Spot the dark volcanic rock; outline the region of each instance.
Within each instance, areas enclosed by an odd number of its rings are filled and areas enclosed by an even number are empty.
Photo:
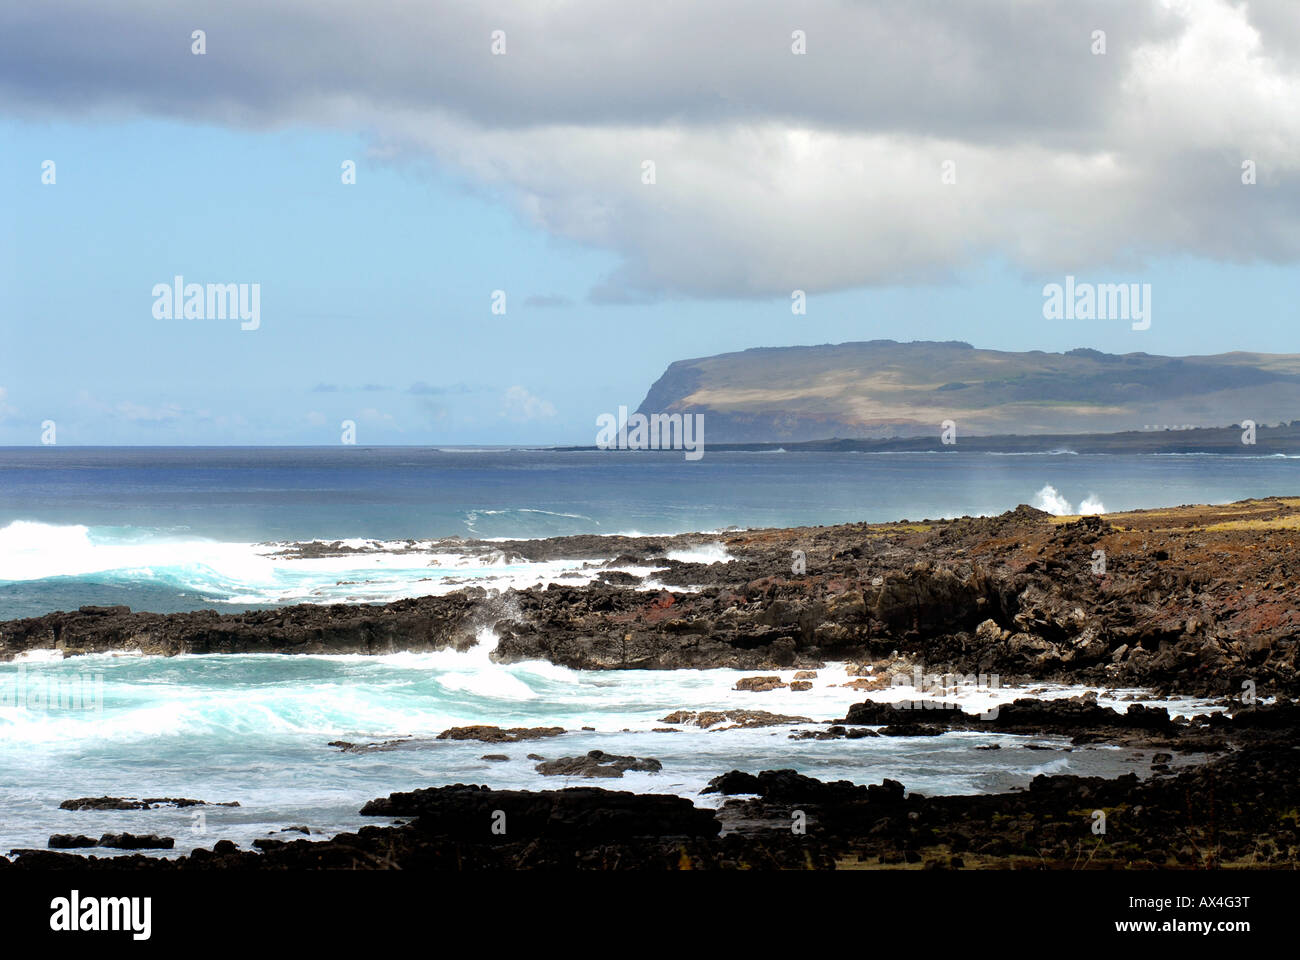
[[[586,536],[499,544],[456,540],[457,551],[537,559],[614,557],[656,561],[665,552],[721,542],[730,560],[711,564],[662,562],[662,576],[700,589],[647,591],[630,585],[546,586],[492,595],[478,587],[383,605],[307,605],[223,616],[211,611],[165,615],[132,612],[123,607],[95,607],[0,623],[0,660],[40,647],[70,655],[117,649],[157,653],[379,653],[469,648],[485,626],[500,637],[493,656],[504,663],[538,658],[581,669],[725,667],[761,671],[789,668],[814,671],[828,660],[877,662],[891,654],[925,669],[998,677],[1002,685],[1034,679],[1155,688],[1158,692],[1239,697],[1246,679],[1271,695],[1300,696],[1300,665],[1296,661],[1300,608],[1288,587],[1300,565],[1300,546],[1294,536],[1300,498],[1269,498],[1232,504],[1107,515],[1065,522],[1024,506],[998,517],[640,538]],[[791,575],[791,550],[806,551],[808,574]],[[1107,556],[1104,574],[1092,568],[1096,550]],[[319,553],[329,544],[297,547]]]
[[[881,728],[878,735],[892,737],[905,737],[938,736],[944,734],[944,729],[938,726],[912,723],[914,724],[895,724]]]
[[[535,768],[539,773],[548,776],[578,776],[592,778],[621,778],[627,770],[653,772],[662,771],[662,763],[655,758],[640,758],[610,755],[598,750],[593,750],[581,757],[566,757],[537,764]]]
[[[195,806],[213,806],[236,807],[241,805],[236,801],[218,803],[184,798],[146,798],[142,799],[111,797],[106,797],[69,799],[60,803],[60,809],[77,811],[92,810],[135,810],[152,809],[164,806],[183,808]]]
[[[510,728],[505,730],[496,726],[478,726],[455,727],[444,731],[437,736],[438,740],[472,740],[486,742],[513,742],[542,739],[558,736],[566,732],[563,727]]]
[[[896,781],[886,779],[881,786],[860,786],[847,781],[823,782],[787,769],[774,771],[763,771],[756,776],[738,771],[734,771],[713,779],[701,793],[756,794],[767,801],[821,803],[866,802],[883,802],[903,799],[904,786]]]
[[[639,583],[644,578],[625,571],[606,571],[598,574],[597,579],[603,582],[613,585],[634,585]]]
[[[847,728],[837,724],[833,724],[821,731],[797,731],[790,734],[789,739],[800,740],[810,739],[817,740],[844,739],[856,739],[879,736],[880,734],[873,730],[862,727]]]
[[[88,848],[99,846],[99,841],[94,838],[82,835],[56,834],[51,836],[48,841],[49,848],[56,849]]]
[[[927,797],[907,793],[897,780],[864,787],[846,782],[825,783],[790,770],[726,773],[708,788],[731,796],[716,813],[675,796],[620,793],[585,787],[556,791],[500,791],[461,785],[399,793],[366,804],[364,814],[410,821],[396,826],[370,826],[323,841],[262,839],[254,851],[241,851],[227,841],[174,860],[135,856],[96,858],[49,850],[21,850],[13,863],[0,859],[0,868],[23,870],[396,869],[408,870],[759,869],[913,864],[957,868],[1102,869],[1256,867],[1295,869],[1300,863],[1300,827],[1294,815],[1300,803],[1300,716],[1292,704],[1239,711],[1244,723],[1222,716],[1197,724],[1229,741],[1236,748],[1199,766],[1144,780],[1132,774],[1121,777],[1038,776],[1026,790],[994,795]],[[1101,837],[1091,832],[1098,809],[1107,815],[1107,833]],[[807,831],[795,835],[790,826],[803,820]]]
[[[185,653],[248,653],[252,652],[380,654],[407,651],[434,651],[449,648],[466,649],[474,645],[486,594],[481,588],[469,588],[451,595],[398,601],[385,605],[303,605],[221,616],[212,610],[164,615],[131,611],[126,607],[84,608],[74,613],[58,613],[0,624],[0,659],[9,659],[27,649],[55,649],[69,655],[124,650],[167,656]]]
[[[60,805],[60,809],[79,811],[84,810],[138,810],[147,808],[147,804],[140,800],[110,797],[101,797],[97,798],[82,798],[65,800]]]
[[[927,735],[937,730],[973,730],[1073,736],[1087,731],[1093,739],[1105,739],[1127,734],[1155,734],[1174,737],[1190,727],[1186,720],[1173,721],[1166,708],[1131,704],[1124,713],[1097,704],[1095,693],[1078,697],[1050,700],[1022,698],[986,714],[969,714],[957,709],[937,709],[905,708],[896,704],[867,701],[852,705],[840,724],[885,725],[881,733],[888,735]]]
[[[162,837],[153,834],[145,835],[134,835],[129,833],[103,834],[98,842],[98,846],[106,848],[125,849],[172,849],[175,845],[174,839],[170,837]]]
[[[736,682],[734,689],[755,692],[764,692],[774,689],[783,688],[788,685],[777,676],[744,677]]]
[[[696,725],[705,729],[717,727],[717,729],[752,728],[813,722],[808,717],[776,714],[760,710],[733,709],[718,711],[694,711],[678,710],[662,718],[660,722],[687,725]],[[726,722],[727,726],[717,726]]]
[[[362,815],[389,817],[416,817],[415,825],[423,832],[444,836],[464,835],[475,838],[489,836],[493,810],[502,810],[507,817],[507,831],[525,837],[590,835],[592,839],[638,836],[713,836],[718,830],[710,811],[697,809],[689,800],[669,795],[640,795],[579,786],[557,791],[498,791],[480,786],[457,785],[396,794],[364,805]]]

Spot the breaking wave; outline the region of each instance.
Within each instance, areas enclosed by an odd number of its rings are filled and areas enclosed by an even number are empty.
[[[1072,505],[1056,488],[1049,484],[1043,486],[1035,496],[1034,507],[1057,516],[1088,515],[1105,514],[1107,510],[1103,502],[1093,494],[1089,493],[1079,505],[1077,511]]]
[[[592,565],[609,557],[532,562],[508,558],[501,553],[477,554],[434,552],[431,540],[414,544],[423,552],[412,552],[411,541],[346,540],[342,544],[367,551],[330,557],[281,557],[284,544],[229,542],[151,534],[138,529],[115,529],[16,521],[0,529],[0,584],[77,579],[115,585],[153,584],[195,595],[203,601],[224,604],[375,603],[445,593],[473,585],[496,589],[522,588],[554,581],[577,585],[589,582],[603,569]],[[672,559],[708,563],[729,559],[721,545],[703,545],[671,554]]]

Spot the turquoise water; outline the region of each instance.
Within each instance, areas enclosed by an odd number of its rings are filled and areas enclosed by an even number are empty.
[[[580,561],[538,564],[466,555],[452,542],[405,554],[406,540],[673,532],[994,514],[1028,503],[1057,512],[1117,510],[1300,492],[1300,462],[1286,458],[945,454],[708,454],[696,463],[671,453],[445,452],[415,449],[10,449],[0,450],[0,620],[89,604],[122,603],[144,610],[236,609],[296,602],[368,603],[453,590],[471,582],[495,589],[591,577]],[[922,793],[968,793],[1025,787],[1035,774],[1147,772],[1149,759],[1106,746],[1068,750],[1064,740],[1042,739],[1052,750],[1026,750],[1021,739],[976,731],[932,737],[791,742],[788,728],[655,733],[671,711],[745,707],[830,721],[865,696],[846,687],[842,666],[822,670],[811,691],[737,692],[735,671],[576,673],[544,663],[498,665],[487,657],[495,638],[484,634],[470,652],[373,658],[256,656],[152,658],[108,655],[0,664],[0,850],[44,846],[51,833],[156,832],[176,837],[178,851],[228,838],[243,845],[299,823],[321,836],[362,825],[361,804],[394,791],[462,781],[537,790],[571,783],[539,775],[527,753],[553,758],[597,750],[662,760],[661,774],[635,773],[600,785],[692,796],[720,772],[791,767],[820,778],[875,782],[889,776]],[[187,797],[241,806],[129,812],[59,811],[61,800],[96,795]],[[566,727],[562,738],[519,744],[437,741],[438,731],[466,724]],[[325,560],[277,559],[275,541],[350,539],[377,552]],[[385,752],[341,753],[328,742],[396,739],[404,745]],[[680,556],[706,562],[726,559],[720,541]],[[1006,700],[1023,691],[985,693]],[[996,741],[1003,750],[973,752]]]
[[[668,452],[437,451],[418,448],[339,448],[0,448],[0,620],[93,604],[117,603],[162,612],[208,607],[229,610],[292,602],[378,602],[478,580],[491,587],[547,582],[563,570],[499,564],[490,569],[449,552],[435,561],[388,556],[341,564],[268,560],[266,541],[336,539],[527,538],[582,533],[647,534],[995,514],[1024,502],[1057,512],[1122,510],[1300,492],[1300,459],[1276,457],[1074,455],[1063,451],[1028,456],[967,453],[897,454],[711,452],[695,463]]]
[[[919,793],[972,793],[1024,787],[1036,773],[1114,774],[1147,767],[1126,751],[1106,747],[1070,750],[1061,738],[1033,738],[1053,750],[1023,750],[1024,738],[974,732],[931,738],[880,738],[792,742],[789,725],[758,729],[654,731],[673,710],[755,708],[827,722],[865,695],[840,685],[848,678],[838,664],[820,670],[811,692],[780,690],[757,694],[731,689],[743,673],[731,670],[576,672],[545,663],[495,664],[487,656],[493,639],[485,634],[471,651],[372,658],[256,655],[163,658],[101,655],[0,665],[0,848],[43,847],[51,833],[156,832],[176,838],[178,851],[228,838],[244,846],[293,824],[307,825],[318,838],[365,824],[357,811],[366,800],[400,790],[460,782],[543,790],[593,781],[541,776],[526,755],[577,756],[593,749],[662,760],[663,771],[594,782],[610,788],[679,794],[707,803],[698,793],[712,777],[732,769],[758,770],[792,767],[815,777],[870,783],[892,776]],[[100,795],[238,801],[238,808],[95,812],[59,811],[62,800]],[[478,723],[512,726],[563,726],[562,737],[519,743],[437,741],[436,734],[450,727]],[[327,745],[334,740],[367,743],[408,737],[399,750],[347,754]],[[1021,690],[973,691],[964,704],[971,712],[1015,697]],[[1003,750],[975,752],[975,746],[998,742]],[[1173,705],[1184,711],[1206,709],[1204,704]],[[885,691],[880,698],[908,696],[907,691]],[[505,762],[483,760],[485,754],[505,754]]]

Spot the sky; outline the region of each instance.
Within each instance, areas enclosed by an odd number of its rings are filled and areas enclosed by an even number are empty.
[[[333,444],[351,421],[358,444],[593,443],[599,414],[637,405],[671,361],[755,347],[868,340],[963,340],[984,348],[1204,354],[1231,350],[1295,353],[1300,247],[1300,23],[1291,0],[1128,0],[1027,4],[1014,0],[774,3],[761,0],[629,4],[288,0],[57,2],[0,7],[0,444],[39,444],[52,420],[60,444]],[[1151,284],[1151,322],[1044,319],[1043,288],[1070,275],[1087,282]],[[188,283],[259,284],[259,326],[245,331],[238,319],[158,317],[155,288],[179,275]],[[793,290],[806,292],[806,314],[791,312]]]

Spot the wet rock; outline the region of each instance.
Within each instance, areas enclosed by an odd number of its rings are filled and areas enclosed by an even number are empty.
[[[135,810],[146,809],[147,805],[141,800],[111,797],[106,796],[95,798],[82,798],[66,800],[59,804],[60,809],[77,811],[90,810]]]
[[[838,685],[840,686],[854,689],[860,691],[874,691],[888,688],[890,685],[888,678],[883,676],[877,677],[860,677]]]
[[[716,728],[720,730],[743,728],[755,728],[813,722],[808,717],[784,715],[759,710],[733,709],[718,711],[692,711],[678,710],[662,718],[660,722],[687,725],[696,725],[705,729]]]
[[[440,549],[497,557],[653,560],[668,552],[721,544],[729,560],[713,564],[663,562],[662,570],[692,590],[648,592],[632,584],[546,585],[493,597],[479,587],[380,605],[303,605],[237,614],[193,613],[162,615],[95,607],[0,623],[0,661],[36,649],[59,650],[65,657],[120,649],[150,653],[381,653],[470,648],[498,606],[512,613],[490,624],[500,637],[493,655],[499,662],[540,659],[580,669],[728,668],[749,671],[814,670],[829,660],[879,665],[895,651],[910,662],[966,674],[997,674],[1003,682],[1068,682],[1154,688],[1163,692],[1240,698],[1243,677],[1274,695],[1300,695],[1296,637],[1300,614],[1289,589],[1300,560],[1294,529],[1300,514],[1298,498],[1266,498],[1225,505],[1182,507],[1060,523],[1025,506],[997,517],[915,523],[853,524],[798,530],[761,530],[658,538],[575,537],[502,544],[450,539]],[[285,544],[285,555],[343,555],[380,549],[342,544]],[[790,549],[806,550],[811,574],[788,577]],[[1106,574],[1091,572],[1093,551],[1106,551]],[[406,550],[434,555],[439,546],[411,541]]]
[[[633,837],[713,837],[720,829],[711,811],[695,807],[689,800],[671,795],[641,795],[584,787],[555,791],[499,791],[479,786],[458,785],[396,794],[365,804],[362,815],[416,818],[410,825],[418,835],[459,838],[471,842],[492,842],[497,835],[506,841],[545,838],[567,838],[589,844]],[[504,815],[505,835],[491,833],[495,813],[498,809]]]
[[[424,870],[522,870],[831,869],[843,864],[924,864],[1035,869],[1078,869],[1082,862],[1106,869],[1251,867],[1288,870],[1300,866],[1300,832],[1293,813],[1300,803],[1300,718],[1290,706],[1238,711],[1240,721],[1218,715],[1195,725],[1199,731],[1224,738],[1233,748],[1199,765],[1144,780],[1133,773],[1114,779],[1065,775],[1035,777],[1027,789],[998,794],[919,796],[893,780],[865,787],[844,781],[826,783],[791,770],[724,773],[706,788],[724,795],[716,812],[675,796],[621,793],[586,787],[533,793],[460,785],[399,793],[366,804],[364,815],[407,821],[395,826],[369,826],[322,841],[259,839],[256,851],[241,851],[227,840],[175,860],[144,856],[90,857],[54,849],[16,851],[0,867],[9,871],[119,871],[379,869]],[[1105,809],[1113,826],[1105,844],[1092,843],[1090,811]],[[807,834],[792,837],[790,827],[795,812],[806,816]]]
[[[172,849],[176,845],[173,837],[161,837],[155,834],[137,835],[126,833],[110,834],[103,834],[99,839],[98,846],[106,848],[125,849]]]
[[[788,686],[777,676],[745,677],[737,681],[734,690],[757,692],[765,692],[774,689],[782,688]]]
[[[494,726],[477,725],[475,726],[454,727],[440,733],[436,738],[440,740],[472,740],[486,742],[515,742],[555,737],[567,732],[561,727],[514,728],[504,729]]]
[[[606,571],[598,574],[597,579],[605,583],[616,585],[634,585],[640,583],[643,577],[624,571]]]
[[[593,750],[581,757],[565,757],[537,764],[535,770],[545,776],[577,776],[591,778],[621,778],[626,771],[660,772],[663,764],[655,758],[640,758],[607,754],[599,750]]]
[[[236,801],[224,802],[213,802],[183,798],[147,798],[141,799],[104,796],[72,799],[66,800],[59,804],[60,809],[76,811],[97,810],[137,810],[152,809],[167,806],[182,808],[201,806],[237,807],[241,805]]]
[[[945,731],[942,727],[926,724],[911,723],[913,724],[892,724],[880,729],[879,734],[883,736],[896,737],[925,737],[942,735]]]
[[[351,742],[339,740],[330,742],[326,745],[337,747],[342,753],[361,753],[384,752],[413,747],[421,742],[411,737],[403,737],[380,742],[364,744],[355,744]]]
[[[831,725],[824,731],[796,731],[791,733],[788,739],[797,740],[807,740],[856,739],[881,735],[873,730],[862,727],[855,727],[847,728],[842,725]]]

